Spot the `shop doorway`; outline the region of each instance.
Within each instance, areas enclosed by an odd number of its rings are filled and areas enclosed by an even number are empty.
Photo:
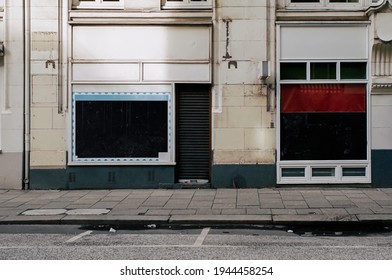
[[[176,148],[176,176],[177,182],[184,183],[202,184],[210,182],[211,150],[211,98],[210,94],[211,86],[204,84],[176,84]]]

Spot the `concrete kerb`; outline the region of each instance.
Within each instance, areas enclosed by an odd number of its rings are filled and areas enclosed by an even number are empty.
[[[94,216],[67,215],[47,216],[25,216],[19,215],[15,216],[1,217],[0,224],[48,224],[81,225],[102,225],[125,226],[132,226],[153,225],[162,227],[179,226],[185,225],[190,226],[214,226],[218,227],[223,226],[240,226],[245,227],[254,225],[277,226],[328,227],[355,227],[360,226],[364,227],[381,226],[392,226],[392,215],[377,215],[378,217],[363,215],[354,216],[349,219],[341,219],[330,217],[323,215],[180,215],[146,216],[142,215],[138,216],[133,215],[109,216],[104,215]]]

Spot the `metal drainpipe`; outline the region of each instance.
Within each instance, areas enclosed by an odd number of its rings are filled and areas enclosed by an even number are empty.
[[[24,131],[24,157],[23,159],[24,163],[23,178],[23,189],[29,189],[30,177],[30,135],[30,113],[31,109],[30,106],[31,96],[30,73],[31,43],[31,12],[30,7],[31,3],[30,0],[23,0],[23,12],[24,44],[23,42],[24,50],[24,123],[23,127]]]
[[[63,84],[62,86],[63,80],[63,40],[63,0],[58,0],[58,51],[57,49],[58,55],[58,73],[57,77],[58,87],[58,114],[60,114],[64,113],[63,94]]]

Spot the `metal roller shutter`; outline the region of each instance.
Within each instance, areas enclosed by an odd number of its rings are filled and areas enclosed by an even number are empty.
[[[177,115],[177,179],[180,181],[187,181],[191,182],[202,181],[208,181],[210,174],[210,85],[199,85],[176,85]]]

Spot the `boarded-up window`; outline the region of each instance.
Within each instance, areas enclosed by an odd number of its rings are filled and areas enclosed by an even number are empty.
[[[74,159],[81,161],[85,160],[92,161],[159,161],[160,155],[169,153],[169,131],[171,124],[169,118],[169,94],[163,94],[144,93],[136,94],[108,94],[102,93],[98,94],[81,95],[75,94],[74,99],[74,118],[73,125]]]

